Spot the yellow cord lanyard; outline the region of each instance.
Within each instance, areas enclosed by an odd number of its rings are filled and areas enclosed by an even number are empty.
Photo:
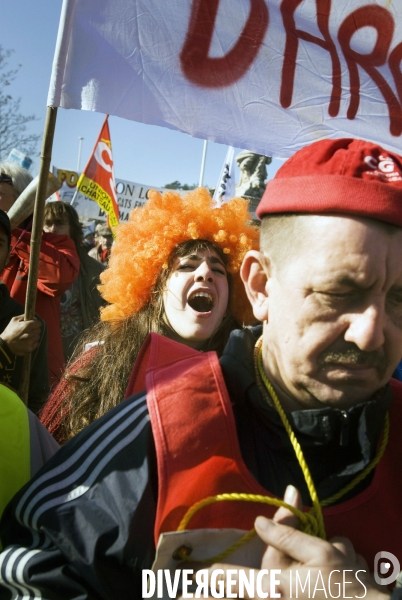
[[[308,512],[304,512],[288,504],[282,500],[262,495],[239,493],[226,493],[208,497],[196,503],[190,507],[179,524],[177,531],[184,531],[193,516],[202,508],[215,502],[232,501],[255,502],[272,505],[278,507],[283,506],[297,516],[300,522],[300,529],[306,533],[326,539],[325,527],[321,509],[334,503],[360,483],[375,467],[383,455],[388,441],[389,433],[389,414],[386,414],[381,442],[375,457],[353,480],[339,491],[323,501],[319,500],[314,483],[299,443],[292,429],[275,391],[264,371],[262,357],[262,335],[256,343],[256,365],[258,373],[275,406],[290,440],[303,473],[312,502],[312,507]],[[256,533],[253,528],[223,552],[202,562],[219,562],[245,543]],[[188,560],[189,553],[184,548],[182,553],[179,548],[174,555],[179,559]]]

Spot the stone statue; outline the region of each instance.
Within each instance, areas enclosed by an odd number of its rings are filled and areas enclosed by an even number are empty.
[[[271,164],[272,158],[258,154],[245,150],[237,154],[236,158],[240,171],[240,180],[236,187],[236,196],[245,198],[250,200],[250,212],[254,211],[265,189],[265,181],[267,177],[267,170],[266,165]]]

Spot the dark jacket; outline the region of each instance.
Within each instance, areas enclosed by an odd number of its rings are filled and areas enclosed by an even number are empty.
[[[50,389],[49,384],[47,354],[47,339],[46,326],[43,320],[36,316],[37,319],[41,321],[42,325],[40,342],[38,348],[32,353],[29,392],[28,397],[28,408],[37,415],[44,404]],[[11,388],[18,394],[21,378],[21,374],[23,362],[23,357],[16,356],[10,350],[7,344],[0,337],[0,382]],[[4,283],[0,282],[0,333],[4,331],[12,317],[24,314],[24,308],[16,301],[11,297],[7,287]]]
[[[81,308],[84,326],[85,329],[89,328],[99,320],[99,309],[106,304],[99,292],[97,288],[100,282],[99,277],[103,270],[107,267],[95,259],[90,257],[86,252],[79,252],[80,262],[79,280]]]
[[[4,545],[14,545],[0,554],[0,599],[10,598],[13,591],[23,589],[35,596],[35,589],[41,589],[48,600],[119,600],[123,598],[141,598],[141,569],[151,569],[155,553],[153,538],[158,487],[155,451],[145,392],[129,398],[85,429],[59,450],[34,479],[21,490],[7,507],[0,525],[0,536]],[[234,412],[242,455],[249,470],[264,487],[281,498],[288,482],[296,483],[306,497],[305,485],[299,473],[300,467],[276,413],[263,403],[255,380],[253,358],[254,343],[262,330],[258,329],[233,332],[220,362],[227,386],[234,404]],[[347,467],[349,481],[374,454],[391,393],[388,387],[383,397],[343,412],[326,408],[313,411],[297,411],[292,414],[292,426],[300,441],[315,482],[318,495],[325,497],[333,488],[340,489],[345,484],[344,473]],[[13,575],[20,561],[25,563],[17,576]],[[349,424],[349,436],[345,435],[345,423]],[[352,493],[358,493],[362,488],[356,487]],[[364,427],[366,435],[359,435]]]
[[[80,261],[80,266],[78,278],[80,307],[82,322],[82,330],[64,337],[62,336],[64,356],[65,362],[68,362],[83,331],[93,326],[100,319],[100,308],[106,304],[96,287],[101,283],[99,277],[102,271],[107,267],[89,256],[84,250],[78,249]]]

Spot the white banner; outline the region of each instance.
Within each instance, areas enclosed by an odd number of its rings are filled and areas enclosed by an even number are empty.
[[[386,0],[202,0],[101,0],[64,0],[48,99],[48,105],[103,112],[141,122],[165,126],[205,139],[250,150],[268,156],[287,157],[303,146],[321,138],[358,137],[371,139],[397,151],[402,150],[402,76],[400,66],[402,55],[402,2]]]
[[[234,197],[236,192],[235,181],[234,152],[234,147],[229,146],[214,193],[213,199],[220,205]]]
[[[154,189],[162,192],[166,189],[123,180],[116,178],[117,202],[119,207],[120,223],[128,220],[129,214],[135,207],[142,206],[146,202],[149,190]],[[62,182],[62,186],[58,192],[60,200],[70,203],[76,190],[77,182],[81,173],[57,168],[53,167],[53,174]],[[102,220],[106,221],[106,213],[100,209],[99,205],[82,194],[78,193],[74,201],[73,206],[76,210],[80,218]],[[55,200],[59,198],[51,198],[51,200]]]

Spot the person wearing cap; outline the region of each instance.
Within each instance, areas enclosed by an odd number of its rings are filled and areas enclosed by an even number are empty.
[[[63,347],[60,329],[60,298],[64,292],[70,288],[73,282],[77,278],[79,270],[79,259],[73,241],[67,236],[56,236],[52,234],[43,232],[41,242],[35,312],[45,321],[47,328],[48,358],[49,379],[51,387],[58,382],[64,369]],[[30,230],[31,224],[25,222],[11,232],[11,249],[9,261],[0,276],[10,292],[11,297],[21,304],[25,304],[29,267],[31,236]],[[0,209],[8,211],[26,187],[32,182],[32,177],[28,171],[16,163],[0,162]]]
[[[146,391],[132,396],[83,431],[62,448],[49,468],[15,497],[1,523],[0,534],[11,547],[1,555],[3,585],[12,590],[46,590],[47,598],[55,598],[60,587],[67,598],[141,596],[141,570],[152,566],[160,534],[188,529],[189,545],[172,548],[174,555],[184,561],[191,546],[210,560],[218,553],[209,543],[225,529],[251,530],[257,516],[272,517],[289,483],[299,488],[305,511],[298,513],[303,529],[318,538],[347,535],[372,572],[376,554],[386,549],[402,563],[401,457],[402,384],[390,378],[402,354],[402,158],[362,139],[321,140],[296,153],[268,184],[256,214],[261,218],[261,249],[247,252],[240,271],[259,326],[233,331],[219,361],[214,353],[185,354],[165,338],[153,338],[148,359]],[[190,544],[198,529],[208,529],[206,547]],[[25,568],[14,569],[26,547]],[[263,554],[262,547],[252,566],[259,569]],[[43,537],[40,545],[35,541],[38,530]]]
[[[37,315],[34,320],[24,321],[24,308],[11,297],[6,285],[0,280],[0,383],[10,388],[18,393],[21,379],[24,357],[28,352],[32,355],[30,371],[30,377],[28,395],[28,406],[36,415],[43,406],[49,392],[46,325]],[[10,222],[7,213],[0,209],[0,272],[4,269],[9,259],[11,235]]]
[[[88,252],[95,247],[95,232],[90,229],[84,227],[83,234],[83,239],[84,245],[87,251]]]
[[[101,225],[97,230],[97,242],[95,247],[91,249],[88,253],[89,256],[95,259],[103,264],[107,265],[109,259],[110,253],[113,243],[113,235],[111,229],[105,225]]]

